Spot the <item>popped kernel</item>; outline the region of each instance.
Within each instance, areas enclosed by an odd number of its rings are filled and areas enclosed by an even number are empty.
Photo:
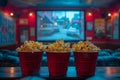
[[[96,46],[92,43],[88,41],[79,41],[78,43],[74,43],[72,46],[72,50],[75,51],[83,51],[84,52],[93,51],[93,52],[101,50],[100,49],[100,48]]]

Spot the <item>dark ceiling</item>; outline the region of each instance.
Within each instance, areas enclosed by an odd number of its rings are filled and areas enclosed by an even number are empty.
[[[28,6],[33,7],[103,7],[101,6],[105,7],[108,7],[117,2],[118,1],[120,0],[7,0],[15,6],[18,7],[30,7]]]

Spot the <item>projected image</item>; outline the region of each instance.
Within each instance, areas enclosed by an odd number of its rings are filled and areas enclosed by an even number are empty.
[[[58,40],[62,39],[67,41],[71,40],[69,41],[74,40],[84,40],[84,12],[82,11],[37,11],[37,41],[51,41]]]

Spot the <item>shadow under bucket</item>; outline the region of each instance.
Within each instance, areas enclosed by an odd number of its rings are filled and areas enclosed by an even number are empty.
[[[87,77],[93,76],[95,73],[96,68],[96,64],[97,60],[98,52],[74,52],[75,63],[76,69],[78,76]]]
[[[66,75],[66,74],[68,67],[69,60],[70,54],[70,52],[47,52],[47,56],[48,68],[50,77],[65,77]]]
[[[20,61],[20,65],[23,77],[24,76],[35,75],[39,75],[40,68],[41,64],[42,54],[42,52],[32,52],[34,53],[30,52],[18,52],[19,54]]]

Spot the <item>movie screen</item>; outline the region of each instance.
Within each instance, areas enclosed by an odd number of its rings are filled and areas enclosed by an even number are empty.
[[[37,38],[36,36],[38,42],[39,41],[53,41],[63,39],[61,40],[70,41],[77,41],[81,40],[81,41],[85,39],[84,21],[84,11],[39,11],[35,12],[37,13]]]

